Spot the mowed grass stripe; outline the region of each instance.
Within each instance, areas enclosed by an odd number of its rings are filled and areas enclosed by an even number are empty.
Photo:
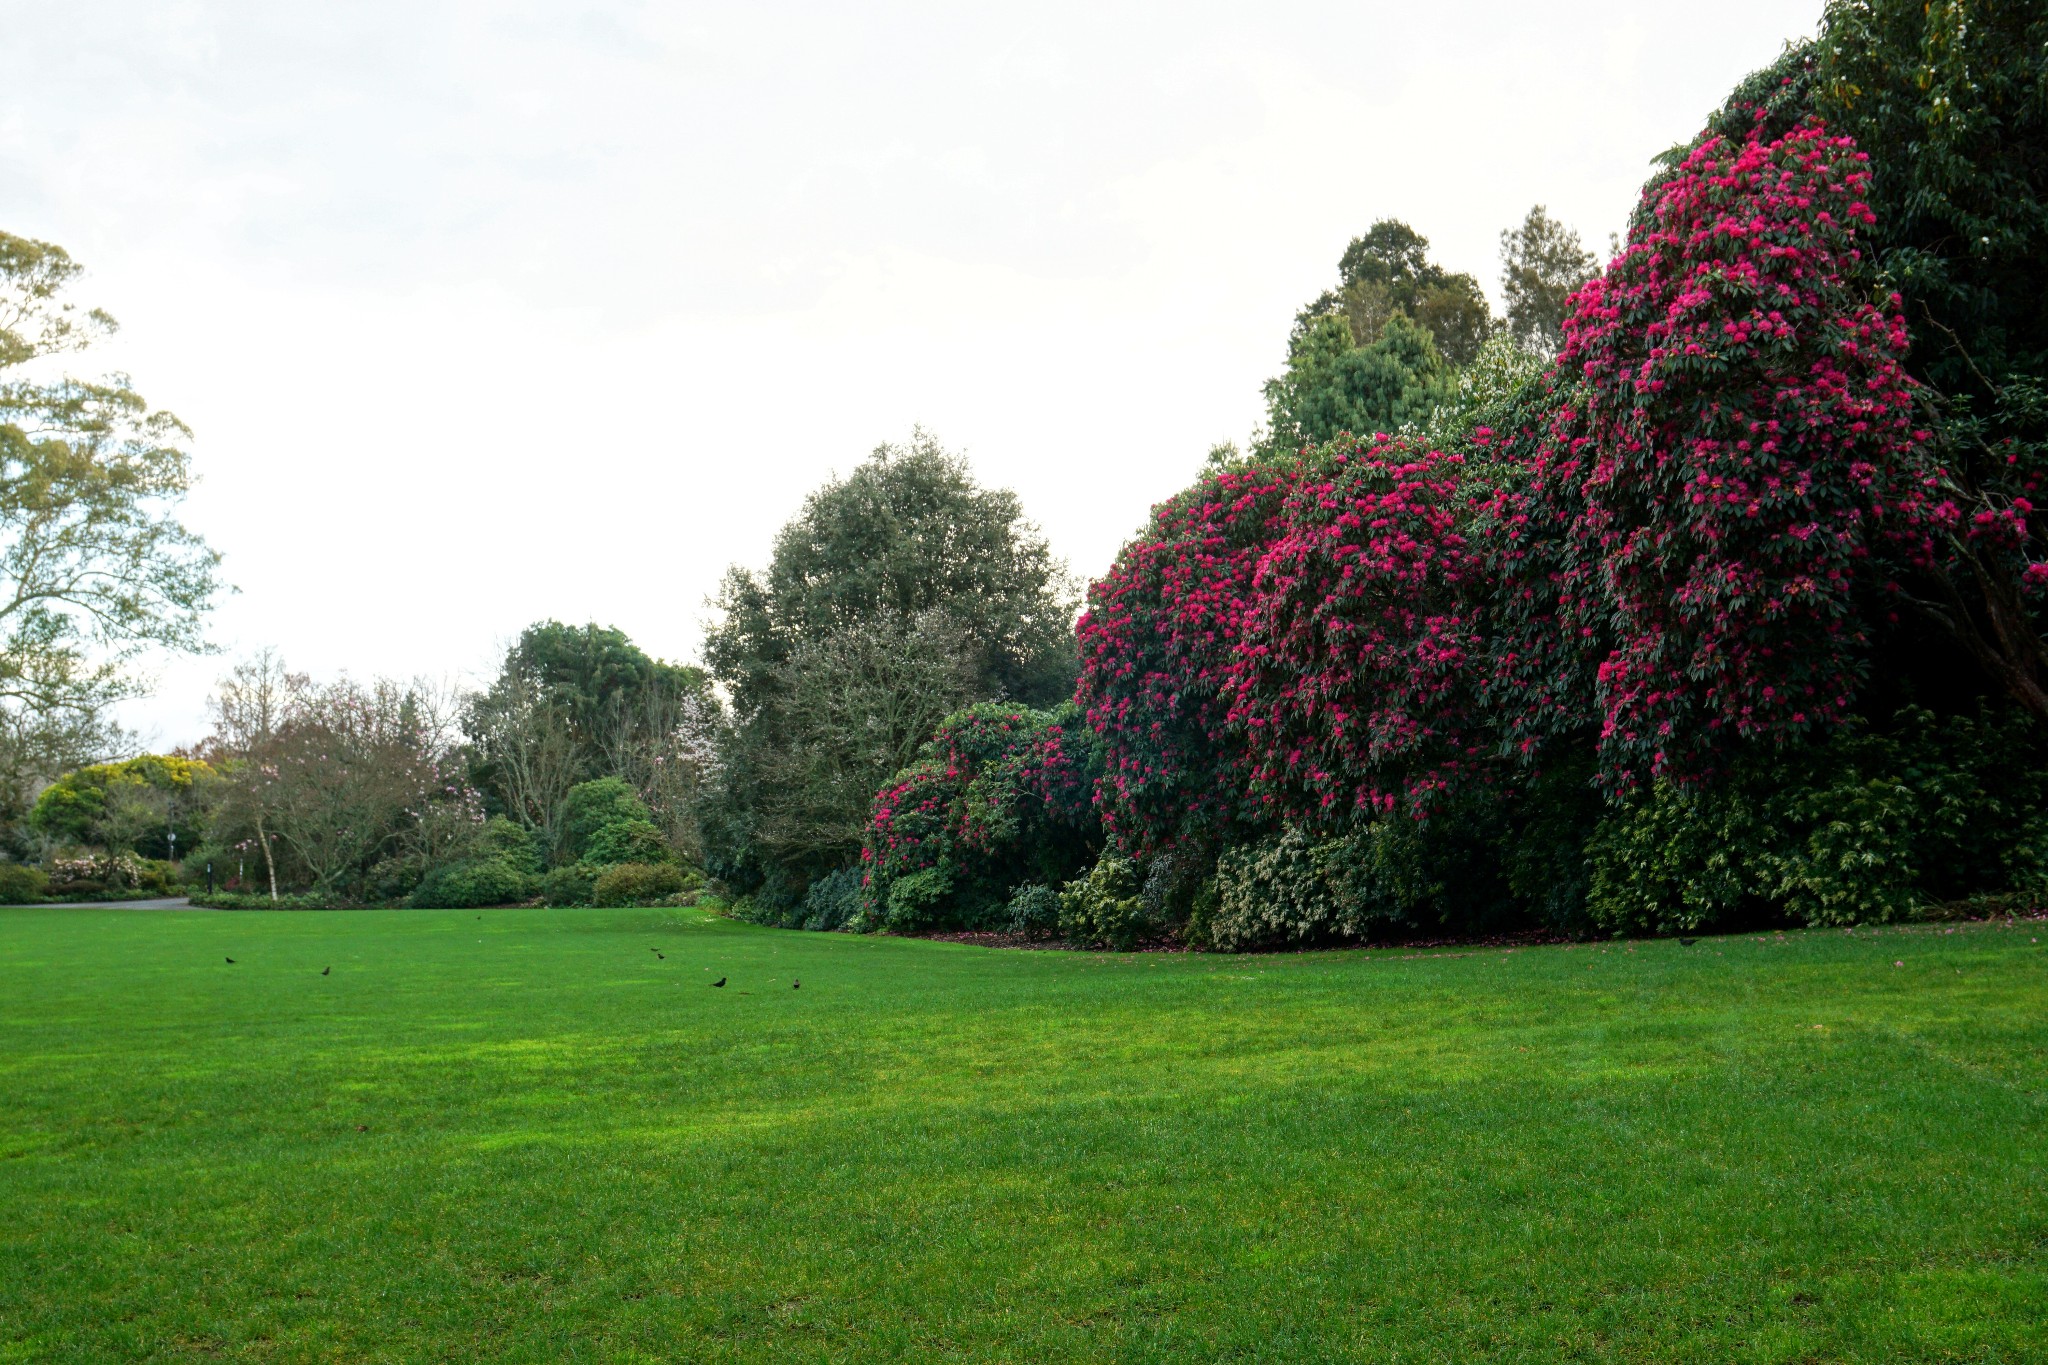
[[[4,910],[0,938],[0,1360],[2033,1360],[2048,1354],[2048,1202],[2041,1193],[2048,959],[2028,926],[1840,932],[1513,950],[1370,951],[1245,958],[999,952],[948,944],[784,933],[665,910],[235,914]]]

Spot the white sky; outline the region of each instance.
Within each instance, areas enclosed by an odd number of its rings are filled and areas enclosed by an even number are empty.
[[[234,656],[270,644],[313,673],[488,676],[505,641],[544,616],[619,625],[655,655],[693,658],[708,595],[729,562],[756,564],[809,488],[920,422],[1023,501],[1083,579],[1100,573],[1152,503],[1187,483],[1209,445],[1252,428],[1294,310],[1328,283],[1345,242],[1382,215],[1402,217],[1431,239],[1435,258],[1497,290],[1497,234],[1540,200],[1598,247],[1623,222],[1655,153],[1692,134],[1735,82],[1816,25],[1821,0],[1719,0],[1705,24],[1698,6],[1647,0],[1306,4],[697,4],[216,0],[0,0],[8,79],[0,87],[0,228],[61,243],[90,270],[75,300],[109,308],[125,329],[77,368],[129,370],[143,394],[191,423],[202,484],[185,508],[239,589],[212,622],[226,657],[172,662],[128,719],[158,746],[196,737],[212,681]]]

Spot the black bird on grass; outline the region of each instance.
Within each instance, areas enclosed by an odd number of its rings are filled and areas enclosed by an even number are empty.
[[[1698,940],[1697,938],[1680,938],[1681,945],[1687,947],[1694,946]]]
[[[658,960],[665,960],[665,955],[658,950],[654,950]]]
[[[800,980],[793,978],[791,989],[795,990],[800,988]]]
[[[231,957],[226,957],[225,960],[228,965],[235,965],[236,960]]]
[[[331,971],[331,966],[329,967],[323,967],[323,970],[321,974],[324,977],[329,975]]]
[[[715,988],[721,988],[725,986],[727,981],[726,977],[722,976],[711,984]]]

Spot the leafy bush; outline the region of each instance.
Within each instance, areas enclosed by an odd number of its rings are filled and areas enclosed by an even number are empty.
[[[1153,916],[1144,895],[1145,880],[1137,863],[1106,852],[1084,877],[1068,882],[1059,895],[1058,927],[1062,936],[1080,942],[1126,952],[1146,940],[1163,935],[1170,927]]]
[[[1591,880],[1587,911],[1593,925],[1605,932],[1681,932],[1779,920],[1821,926],[1898,919],[1929,903],[2012,890],[2048,890],[2048,749],[2021,716],[1993,711],[1941,718],[1918,708],[1902,712],[1883,733],[1856,729],[1829,742],[1746,759],[1724,782],[1700,789],[1660,781],[1602,818],[1587,849]]]
[[[47,892],[50,879],[40,870],[15,863],[0,863],[0,904],[14,905],[31,904],[42,900]]]
[[[601,825],[591,833],[584,847],[580,861],[593,866],[602,867],[626,863],[660,863],[677,861],[676,855],[660,829],[648,819],[623,819]]]
[[[607,868],[597,878],[592,889],[591,904],[602,907],[617,907],[651,903],[686,890],[686,878],[682,869],[672,864],[625,863]]]
[[[402,855],[381,859],[370,867],[363,877],[363,887],[366,903],[385,904],[408,901],[433,868],[417,855]]]
[[[266,893],[248,893],[217,891],[211,894],[199,893],[191,897],[191,904],[198,907],[224,910],[333,911],[359,908],[328,897],[309,893],[282,893],[275,901]]]
[[[590,905],[600,869],[583,864],[570,864],[548,870],[540,879],[540,894],[545,904],[557,907]]]
[[[410,904],[416,908],[476,908],[516,903],[532,899],[538,890],[535,878],[501,858],[489,858],[436,867],[427,873],[412,894]]]
[[[642,800],[627,783],[617,777],[607,777],[578,784],[570,789],[566,798],[563,827],[568,856],[573,861],[583,860],[601,831],[611,825],[652,824],[650,813]]]
[[[796,927],[816,931],[835,931],[848,928],[859,918],[861,911],[861,874],[851,869],[841,869],[813,882],[805,895],[801,923]]]
[[[1068,879],[1089,863],[1103,840],[1092,802],[1094,778],[1100,770],[1100,748],[1071,702],[1047,712],[1005,703],[985,703],[949,715],[923,749],[921,759],[877,793],[866,835],[861,923],[900,930],[986,926],[1002,923],[1013,888],[1027,882],[1052,883]]]
[[[1226,851],[1220,859],[1216,876],[1216,906],[1208,920],[1206,936],[1210,944],[1225,951],[1364,936],[1367,905],[1346,893],[1337,855],[1348,847],[1344,841],[1317,843],[1299,827],[1291,827],[1272,839]]]
[[[1328,838],[1296,825],[1259,842],[1226,850],[1218,860],[1211,900],[1188,936],[1203,945],[1231,952],[1360,940],[1393,932],[1481,933],[1508,923],[1554,918],[1560,910],[1532,904],[1502,876],[1523,836],[1510,807],[1483,792],[1447,804],[1421,822],[1400,811],[1360,822]],[[1561,909],[1567,919],[1582,914],[1575,900]]]
[[[477,845],[479,856],[500,861],[522,874],[537,875],[542,869],[543,859],[535,833],[502,816],[489,818],[477,831]]]
[[[104,897],[118,899],[172,894],[177,886],[178,870],[174,864],[118,853],[114,854],[83,854],[54,858],[47,863],[48,895],[57,900],[86,900]]]
[[[1060,892],[1050,887],[1034,882],[1016,888],[1007,906],[1008,916],[1005,926],[1008,932],[1035,937],[1048,937],[1058,932],[1060,925]]]

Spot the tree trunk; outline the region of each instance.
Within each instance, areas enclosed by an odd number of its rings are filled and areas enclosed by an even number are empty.
[[[268,879],[270,897],[274,904],[278,900],[277,882],[273,857],[269,837],[264,830],[263,819],[259,817],[257,823],[259,841],[264,855]]]

